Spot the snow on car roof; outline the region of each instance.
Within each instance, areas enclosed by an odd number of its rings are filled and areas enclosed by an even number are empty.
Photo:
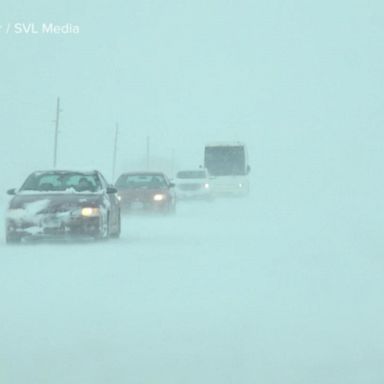
[[[47,174],[47,173],[56,174],[76,173],[88,175],[92,175],[96,173],[98,171],[94,170],[90,170],[72,169],[50,169],[46,170],[40,170],[33,172],[32,173],[36,175]]]

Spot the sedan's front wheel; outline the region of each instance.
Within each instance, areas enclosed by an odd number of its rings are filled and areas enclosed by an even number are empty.
[[[121,229],[121,218],[120,214],[119,214],[117,227],[115,232],[111,233],[110,236],[112,238],[118,238],[120,237]]]
[[[22,237],[19,235],[15,233],[11,233],[7,232],[6,235],[6,243],[9,244],[17,244],[21,243]]]
[[[110,225],[109,220],[109,213],[107,213],[107,214],[100,217],[99,231],[96,237],[96,239],[101,240],[105,240],[109,238],[109,229]]]

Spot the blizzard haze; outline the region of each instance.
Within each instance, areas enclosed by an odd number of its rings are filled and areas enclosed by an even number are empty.
[[[144,168],[147,136],[150,140],[150,168],[166,171],[171,178],[177,169],[198,167],[203,161],[203,144],[213,141],[241,141],[247,144],[251,168],[251,195],[244,199],[219,199],[211,203],[180,203],[173,217],[125,216],[121,238],[107,242],[45,243],[6,246],[3,234],[0,246],[0,384],[198,383],[383,384],[384,376],[382,365],[384,339],[383,314],[383,188],[382,175],[383,154],[384,6],[381,1],[252,1],[73,1],[2,1],[0,5],[0,84],[1,170],[3,193],[0,199],[1,212],[7,211],[7,189],[20,186],[31,171],[52,168],[56,99],[60,96],[61,106],[58,152],[58,169],[99,169],[111,182],[115,123],[119,124],[116,173]],[[16,23],[53,24],[79,26],[79,34],[17,34],[6,29]]]

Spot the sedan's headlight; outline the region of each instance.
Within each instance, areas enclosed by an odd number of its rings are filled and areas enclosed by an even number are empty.
[[[162,194],[156,194],[153,196],[153,200],[156,201],[162,201],[166,199],[166,195]]]
[[[81,216],[88,217],[95,217],[100,216],[100,208],[89,207],[85,207],[81,209]]]

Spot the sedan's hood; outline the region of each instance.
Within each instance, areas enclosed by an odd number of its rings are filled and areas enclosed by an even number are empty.
[[[103,198],[102,194],[72,194],[66,193],[60,194],[56,193],[52,194],[46,193],[40,194],[18,194],[10,201],[9,208],[14,209],[26,208],[28,206],[33,205],[41,211],[46,211],[69,210],[74,207],[95,206],[101,203]]]
[[[122,189],[118,191],[119,195],[125,200],[135,200],[137,199],[141,201],[153,200],[152,199],[155,194],[162,194],[169,195],[169,190],[166,188],[130,188],[128,189]]]

